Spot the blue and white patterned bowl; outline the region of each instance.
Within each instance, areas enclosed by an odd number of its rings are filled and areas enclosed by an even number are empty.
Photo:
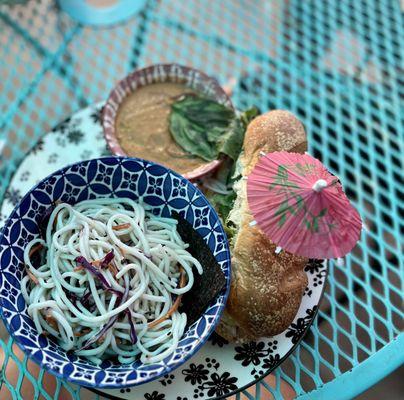
[[[1,315],[9,332],[29,357],[53,374],[80,385],[99,388],[120,388],[137,385],[150,381],[168,373],[182,364],[200,348],[214,330],[226,303],[230,285],[230,254],[225,234],[217,214],[200,191],[188,181],[176,173],[162,166],[140,159],[116,157],[107,157],[77,163],[59,170],[43,180],[36,186],[20,201],[5,224],[0,236],[0,307]],[[32,321],[27,312],[27,306],[20,290],[20,282],[25,272],[23,261],[23,251],[28,242],[39,235],[38,223],[46,209],[54,202],[60,200],[72,204],[85,200],[100,197],[128,197],[152,205],[153,213],[169,217],[172,211],[176,211],[189,222],[206,241],[226,276],[227,285],[196,322],[191,325],[182,338],[176,351],[161,362],[146,365],[138,361],[128,365],[114,364],[108,361],[97,367],[84,358],[67,353],[52,340],[38,334]]]

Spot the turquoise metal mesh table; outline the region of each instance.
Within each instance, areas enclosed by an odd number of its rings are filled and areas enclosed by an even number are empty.
[[[197,67],[218,78],[222,84],[232,86],[234,103],[241,108],[254,104],[263,110],[281,108],[292,110],[303,120],[309,136],[310,151],[339,175],[368,228],[354,252],[347,258],[344,267],[331,262],[327,288],[318,317],[303,342],[288,360],[274,373],[276,386],[259,383],[251,393],[238,394],[239,398],[258,399],[268,392],[281,399],[280,386],[281,378],[289,383],[301,399],[335,399],[350,398],[372,385],[403,362],[404,339],[400,331],[402,321],[403,263],[402,251],[404,195],[403,168],[403,84],[403,24],[399,1],[330,0],[326,1],[260,1],[256,0],[196,1],[149,1],[140,14],[124,23],[108,29],[96,29],[79,25],[58,10],[51,0],[41,0],[22,5],[0,7],[0,111],[0,198],[11,195],[7,190],[8,183],[19,162],[40,136],[67,115],[85,105],[104,99],[117,80],[133,69],[156,62],[176,62]],[[57,399],[62,386],[75,398],[80,398],[81,389],[59,381],[52,393],[47,393],[42,384],[43,372],[36,378],[28,371],[26,358],[19,359],[13,350],[12,340],[0,341],[5,357],[1,378],[2,385],[18,400],[23,380],[31,381],[33,398]],[[18,365],[19,376],[12,385],[5,372],[10,362]]]

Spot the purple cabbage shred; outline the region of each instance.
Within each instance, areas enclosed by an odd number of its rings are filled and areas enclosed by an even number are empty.
[[[129,309],[126,309],[125,312],[126,316],[127,314],[129,324],[130,326],[130,337],[132,344],[136,344],[138,339],[137,336],[134,324],[133,323],[132,316]]]
[[[109,264],[114,258],[114,252],[112,249],[111,251],[107,253],[103,259],[100,264],[100,268],[103,269],[103,268],[107,268]]]
[[[76,263],[86,269],[94,275],[99,281],[102,285],[103,288],[111,293],[112,293],[120,297],[122,296],[122,293],[112,287],[100,270],[93,265],[82,256],[80,256],[75,259]]]
[[[97,342],[109,329],[113,327],[119,317],[119,313],[110,319],[102,328],[98,333],[86,342],[83,345],[78,351],[87,349],[93,344]],[[128,299],[129,293],[129,284],[126,284],[124,293],[114,291],[117,292],[118,300],[116,306],[118,307],[122,304]],[[137,341],[137,337],[133,323],[130,317],[129,319],[131,326],[131,334],[130,334],[132,342],[133,342],[135,338],[135,344]],[[124,310],[125,313],[130,310]],[[132,330],[132,324],[133,326],[133,333]],[[81,262],[79,261],[75,260],[78,262]]]
[[[80,303],[87,309],[90,304],[90,300],[92,295],[90,290],[87,290],[83,295],[80,300]]]

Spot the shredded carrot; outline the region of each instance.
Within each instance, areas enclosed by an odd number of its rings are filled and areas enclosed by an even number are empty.
[[[27,274],[32,281],[36,284],[40,283],[39,282],[37,278],[33,275],[31,271],[30,272],[28,268],[25,270],[27,270]]]
[[[118,272],[118,271],[115,264],[112,262],[107,265],[107,266],[111,273],[112,273],[115,277]],[[100,267],[102,260],[96,260],[91,262],[92,265],[98,268],[100,268]],[[82,269],[81,267],[80,269]]]
[[[60,211],[60,209],[55,216],[53,223],[53,229],[56,229],[57,218]]]
[[[97,344],[102,344],[105,340],[105,336],[104,335],[102,336],[97,340]]]
[[[29,258],[31,258],[34,253],[35,255],[35,253],[43,248],[43,245],[40,243],[38,243],[31,248],[29,254]],[[28,266],[26,266],[26,268],[27,274],[32,281],[36,284],[40,283],[39,282],[37,278],[33,275]]]
[[[48,314],[45,317],[46,322],[54,329],[57,331],[58,331],[58,328],[57,321],[52,315]]]
[[[118,274],[118,270],[114,262],[112,262],[108,264],[108,268],[113,275],[114,277]]]
[[[31,258],[33,254],[35,254],[37,251],[42,249],[43,247],[44,246],[40,243],[37,243],[37,244],[33,246],[30,250],[29,254],[29,258]]]
[[[111,228],[114,230],[119,230],[126,229],[130,228],[131,224],[129,223],[123,223],[125,224],[116,225]]]
[[[152,328],[170,317],[179,307],[181,303],[182,295],[181,293],[176,299],[173,305],[172,306],[165,315],[155,320],[148,324],[148,328]],[[181,278],[179,287],[182,288],[185,286],[186,280],[185,273],[181,267]]]
[[[88,329],[83,329],[79,332],[75,332],[74,334],[76,337],[80,337],[90,332],[92,330]]]
[[[90,264],[98,268],[100,267],[101,260],[94,260],[96,261],[91,261]],[[72,270],[75,272],[77,272],[82,270],[85,268],[80,264],[79,264]]]

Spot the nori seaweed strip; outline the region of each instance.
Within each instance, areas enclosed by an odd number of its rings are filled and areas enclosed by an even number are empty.
[[[205,311],[209,305],[219,294],[226,284],[226,278],[209,247],[201,236],[193,229],[192,225],[177,213],[173,211],[172,217],[178,221],[177,230],[183,241],[191,246],[186,250],[200,262],[203,268],[203,273],[201,276],[194,268],[194,283],[190,291],[184,294],[182,298],[182,303],[179,309],[180,312],[185,312],[187,316],[187,327],[195,322]]]

